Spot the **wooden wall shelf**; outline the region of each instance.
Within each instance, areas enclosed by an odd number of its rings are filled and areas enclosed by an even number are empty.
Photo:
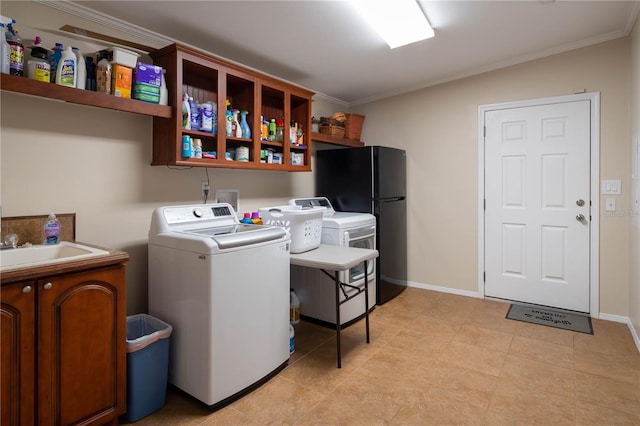
[[[324,143],[338,145],[352,147],[360,147],[364,146],[364,142],[356,140],[335,137],[321,133],[313,132],[311,136],[313,141],[322,142]]]
[[[156,117],[171,118],[173,115],[171,106],[165,106],[132,99],[126,99],[102,93],[61,86],[56,84],[46,83],[23,77],[15,76],[7,74],[0,74],[0,88],[1,90],[30,95],[77,104],[146,115]]]

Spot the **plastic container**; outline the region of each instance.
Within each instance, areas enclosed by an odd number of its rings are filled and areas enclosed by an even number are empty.
[[[251,219],[251,213],[244,213],[243,218],[241,221],[241,223],[248,224],[254,224],[254,223]]]
[[[8,24],[9,31],[6,35],[10,51],[10,61],[9,72],[11,75],[22,76],[24,75],[24,65],[25,61],[24,54],[24,45],[18,34],[18,31],[10,24]]]
[[[264,224],[262,220],[259,215],[259,212],[252,212],[251,215],[251,219],[253,223],[258,225],[262,225]]]
[[[166,72],[163,68],[162,72],[161,81],[160,91],[159,104],[162,105],[168,105],[168,90],[167,88],[165,74]]]
[[[56,84],[67,87],[76,87],[77,71],[77,59],[70,45],[67,47],[62,54],[58,63],[56,74]]]
[[[31,59],[29,59],[27,63],[28,73],[28,78],[43,82],[50,83],[50,64],[48,58],[48,50],[43,47],[41,41],[40,37],[36,36],[34,43],[34,46],[31,46]]]
[[[76,47],[72,47],[73,52],[76,56],[77,62],[77,69],[76,88],[84,90],[86,89],[86,79],[87,75],[86,66],[86,62],[80,50]]]
[[[50,245],[59,243],[60,224],[54,213],[51,213],[48,217],[48,221],[44,225],[44,233],[45,237],[44,240],[44,244],[48,244]]]
[[[181,105],[182,123],[182,128],[187,130],[191,129],[191,111],[189,101],[189,96],[184,93],[183,98]]]
[[[139,56],[137,53],[124,49],[116,47],[112,47],[113,57],[113,62],[133,69],[136,65]]]
[[[112,66],[107,57],[103,57],[98,61],[96,68],[96,76],[97,92],[108,94],[112,94],[111,93]]]
[[[188,135],[183,135],[182,138],[182,157],[185,159],[191,158],[192,156],[193,151],[192,146],[192,140],[190,136]]]
[[[300,253],[314,249],[320,245],[322,230],[323,215],[325,208],[302,209],[302,206],[281,206],[262,208],[258,210],[265,225],[280,226],[289,232],[291,239],[291,245],[290,249],[291,253]]]
[[[293,289],[290,289],[290,325],[296,324],[300,322],[300,301]]]
[[[169,338],[172,332],[172,326],[158,319],[146,314],[139,314],[126,317],[127,363],[127,410],[125,417],[128,422],[135,422],[162,408],[165,404],[169,361]]]
[[[55,43],[55,47],[53,47],[52,52],[49,58],[50,66],[50,82],[55,84],[56,80],[56,76],[58,64],[64,49],[62,43]]]
[[[10,47],[7,41],[6,36],[6,32],[4,24],[0,23],[0,31],[2,34],[0,41],[0,72],[7,74],[9,74],[10,70]]]
[[[294,353],[295,349],[295,333],[294,328],[290,323],[289,328],[289,354],[291,355]]]

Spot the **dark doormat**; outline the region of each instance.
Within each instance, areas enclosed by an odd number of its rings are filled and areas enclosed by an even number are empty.
[[[586,315],[576,314],[553,310],[552,309],[511,304],[506,316],[509,319],[558,328],[588,334],[594,334],[590,317]]]

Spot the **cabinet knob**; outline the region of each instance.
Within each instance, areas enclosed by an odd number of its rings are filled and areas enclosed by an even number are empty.
[[[53,286],[51,282],[46,282],[48,283],[45,283],[43,287],[45,291],[46,290],[50,290],[52,287]]]
[[[24,288],[23,286],[22,292],[26,294],[31,292],[32,291],[32,287],[30,286],[25,286]]]

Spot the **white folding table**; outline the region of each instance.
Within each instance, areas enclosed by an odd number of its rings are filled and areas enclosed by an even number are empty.
[[[319,247],[303,253],[295,254],[290,254],[290,264],[319,269],[325,274],[334,280],[335,286],[336,314],[337,352],[337,367],[341,369],[341,339],[340,306],[354,297],[364,292],[366,329],[366,342],[370,343],[369,330],[368,282],[368,262],[376,258],[379,254],[377,250],[321,244]],[[339,272],[348,270],[361,263],[364,263],[365,279],[364,288],[360,288],[349,284],[340,282],[339,277]],[[345,288],[356,290],[357,291],[347,296]],[[340,291],[342,290],[345,296],[344,300],[340,301]],[[327,271],[334,271],[333,276]]]

